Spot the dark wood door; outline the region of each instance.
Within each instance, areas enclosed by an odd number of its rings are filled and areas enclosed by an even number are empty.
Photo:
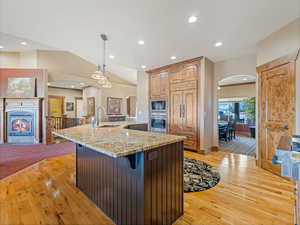
[[[260,95],[259,110],[260,114],[259,123],[259,151],[261,167],[276,174],[280,174],[280,165],[276,165],[272,164],[272,159],[275,153],[276,148],[282,135],[293,135],[295,128],[295,63],[291,62],[264,71],[260,73],[259,91]]]

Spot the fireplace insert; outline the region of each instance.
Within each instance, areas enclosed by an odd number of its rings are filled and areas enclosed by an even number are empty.
[[[18,136],[18,137],[23,136],[34,136],[34,117],[33,113],[28,112],[10,111],[12,112],[8,112],[7,127],[7,136],[15,137]]]

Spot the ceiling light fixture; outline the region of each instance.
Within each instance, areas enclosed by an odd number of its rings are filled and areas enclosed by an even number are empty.
[[[0,49],[3,49],[5,47],[1,45],[0,44]]]
[[[146,43],[142,40],[139,40],[138,43],[140,45],[144,45]]]
[[[215,45],[215,47],[219,47],[223,45],[223,43],[221,42],[216,42]]]
[[[20,43],[21,45],[26,46],[27,44],[28,43],[24,41]]]
[[[189,23],[195,23],[196,22],[198,18],[195,16],[190,16],[188,20]]]
[[[146,69],[146,66],[144,65],[141,66],[142,69]]]
[[[219,90],[221,90],[221,87],[219,86],[216,88]]]
[[[106,52],[106,41],[108,40],[106,35],[105,34],[101,34],[100,36],[103,41],[103,63],[101,68],[100,63],[97,67],[97,70],[90,76],[97,81],[103,88],[111,88],[112,86],[112,85],[106,72],[106,66],[105,62]]]
[[[175,56],[171,56],[171,60],[174,60],[178,57]]]
[[[110,60],[111,59],[114,59],[116,57],[113,55],[109,55]]]

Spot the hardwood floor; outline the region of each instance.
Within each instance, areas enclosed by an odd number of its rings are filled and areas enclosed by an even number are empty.
[[[244,136],[236,136],[236,139],[234,139],[230,141],[226,142],[222,141],[220,143],[219,149],[220,147],[220,151],[225,152],[233,153],[237,154],[241,154],[255,157],[256,153],[256,140],[253,138],[248,137]]]
[[[220,171],[221,181],[217,186],[207,191],[195,193],[188,193],[184,195],[185,201],[184,205],[185,215],[176,221],[175,225],[186,225],[190,224],[205,225],[292,225],[293,197],[292,191],[293,185],[289,182],[255,166],[255,158],[247,156],[220,152],[215,152],[208,155],[201,155],[191,152],[186,152],[184,156],[201,160],[210,164]],[[67,155],[45,160],[4,179],[0,180],[0,225],[13,225],[22,224],[26,225],[41,224],[76,224],[107,225],[113,223],[97,207],[74,186],[74,155]]]

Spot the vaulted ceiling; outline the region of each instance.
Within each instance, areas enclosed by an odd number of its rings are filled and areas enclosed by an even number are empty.
[[[80,0],[53,0],[49,1],[33,0],[22,1],[18,0],[0,0],[0,32],[27,40],[28,45],[40,44],[39,48],[59,49],[69,51],[95,63],[100,62],[102,45],[99,36],[103,32],[109,37],[108,48],[108,55],[115,55],[114,59],[108,59],[108,69],[112,72],[131,82],[136,82],[136,70],[140,70],[142,65],[146,65],[148,69],[157,67],[174,62],[203,55],[215,61],[236,57],[246,54],[255,53],[255,43],[300,16],[300,0],[229,0],[225,1],[217,0],[93,0],[84,1]],[[188,23],[189,16],[195,16],[199,19],[194,23]],[[0,45],[4,46],[3,50],[10,50],[9,48],[5,49],[5,41],[0,34]],[[217,42],[222,42],[223,46],[217,48],[213,45]],[[146,44],[140,46],[137,42],[142,39]],[[170,56],[176,56],[176,60],[171,60]]]

